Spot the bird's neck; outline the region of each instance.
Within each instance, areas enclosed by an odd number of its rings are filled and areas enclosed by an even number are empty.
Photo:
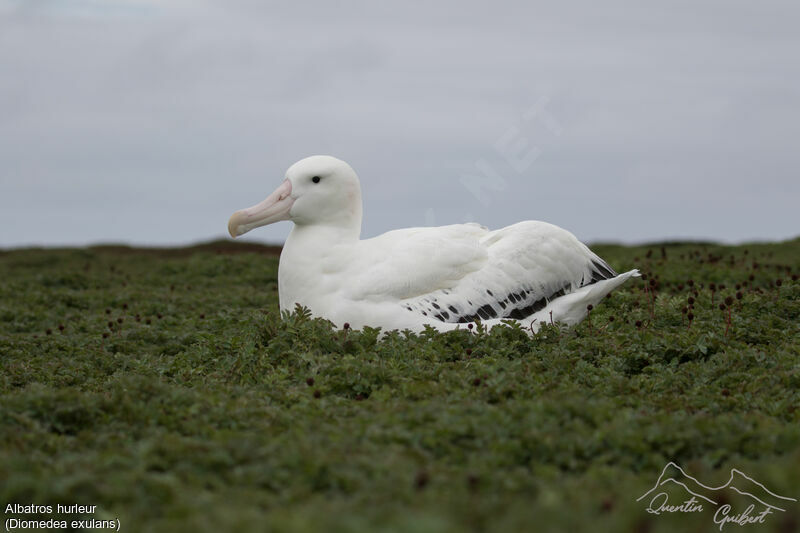
[[[295,224],[290,233],[284,246],[284,251],[288,248],[304,248],[306,253],[310,250],[318,250],[326,247],[357,242],[360,237],[360,218],[358,225],[350,223],[337,225],[331,224]]]

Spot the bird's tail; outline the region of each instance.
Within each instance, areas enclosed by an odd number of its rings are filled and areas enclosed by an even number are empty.
[[[639,271],[634,269],[611,278],[588,285],[554,300],[544,309],[537,314],[544,313],[549,321],[552,312],[552,321],[572,325],[577,324],[587,316],[589,305],[596,305],[609,293],[632,277],[640,277]]]

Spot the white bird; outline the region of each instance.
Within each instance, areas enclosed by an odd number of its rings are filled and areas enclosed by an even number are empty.
[[[428,325],[443,332],[479,321],[488,328],[506,321],[516,321],[533,334],[542,322],[579,323],[587,314],[587,305],[596,305],[607,293],[639,273],[636,269],[617,275],[612,268],[568,231],[545,222],[525,221],[494,231],[474,223],[394,230],[370,239],[360,240],[362,209],[360,182],[354,170],[345,162],[330,156],[311,156],[290,166],[281,185],[260,204],[233,213],[227,227],[234,238],[257,227],[285,220],[295,222],[279,257],[279,308],[291,311],[297,303],[309,309],[314,316],[324,317],[340,327],[346,323],[355,328],[367,326],[420,332]]]

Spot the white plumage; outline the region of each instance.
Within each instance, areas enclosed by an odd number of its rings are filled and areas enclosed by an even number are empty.
[[[341,327],[346,322],[356,329],[365,326],[421,331],[426,324],[444,332],[479,320],[488,327],[513,319],[534,332],[542,322],[576,323],[586,317],[588,304],[596,305],[606,294],[638,273],[635,269],[620,275],[565,229],[540,221],[522,222],[494,231],[473,223],[427,228],[413,228],[391,231],[372,239],[360,240],[362,208],[359,179],[347,163],[329,156],[313,156],[291,165],[281,186],[261,203],[233,214],[228,227],[233,238],[261,225],[291,219],[295,224],[284,246],[279,265],[279,294],[281,310],[292,310],[298,303]]]

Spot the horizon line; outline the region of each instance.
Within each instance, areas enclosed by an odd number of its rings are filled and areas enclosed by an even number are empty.
[[[189,248],[206,245],[223,243],[235,245],[244,244],[252,246],[275,247],[282,247],[286,242],[267,241],[252,238],[240,239],[233,239],[226,235],[221,234],[204,239],[199,239],[161,243],[157,242],[116,240],[100,240],[82,243],[78,242],[62,243],[31,242],[8,245],[0,245],[0,250],[5,251],[40,249],[79,249],[103,247],[123,247],[149,249]],[[766,239],[751,239],[739,241],[730,241],[699,237],[686,237],[662,238],[646,241],[601,240],[585,241],[588,246],[616,246],[633,247],[656,246],[695,245],[707,245],[733,247],[751,245],[785,244],[800,239],[800,235],[783,239],[772,240]]]

